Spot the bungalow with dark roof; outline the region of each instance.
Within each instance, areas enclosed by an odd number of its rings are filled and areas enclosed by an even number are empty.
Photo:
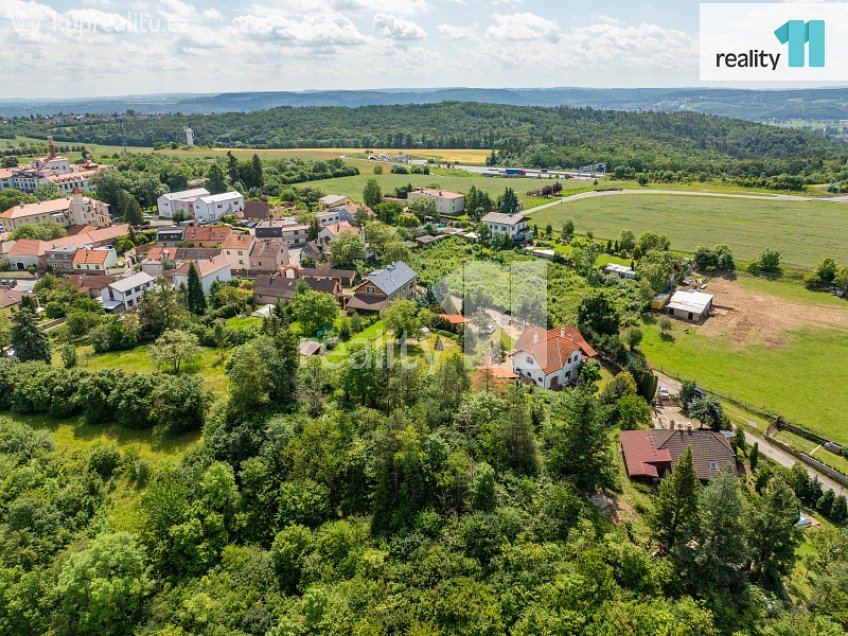
[[[649,429],[645,430],[622,431],[620,437],[627,473],[630,479],[650,482],[663,476],[667,471],[672,470],[688,447],[692,449],[693,465],[698,478],[705,483],[715,476],[725,466],[736,468],[736,455],[729,443],[726,436],[719,432],[707,430],[690,430]]]

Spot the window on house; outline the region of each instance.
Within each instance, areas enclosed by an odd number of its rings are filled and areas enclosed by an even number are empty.
[[[710,461],[709,464],[710,469],[713,470],[717,470],[718,468],[718,462],[716,461]]]

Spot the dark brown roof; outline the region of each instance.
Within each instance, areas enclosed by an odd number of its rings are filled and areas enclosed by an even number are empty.
[[[357,293],[348,301],[347,308],[352,309],[359,309],[367,311],[382,311],[388,307],[388,297],[381,295],[363,293]]]
[[[688,445],[692,447],[693,464],[699,479],[706,481],[715,476],[720,468],[727,464],[735,467],[736,456],[726,437],[720,432],[705,430],[654,430],[653,434],[658,449],[664,449],[669,451],[675,464],[684,453]]]
[[[706,430],[680,430],[653,429],[649,430],[623,431],[621,435],[622,446],[628,475],[632,478],[650,478],[661,477],[667,468],[676,464],[688,447],[692,447],[693,466],[700,480],[708,481],[725,465],[735,466],[736,456],[727,439],[722,433]]]
[[[19,304],[24,296],[33,297],[33,294],[26,292],[22,292],[12,289],[0,288],[0,309],[4,309]]]
[[[284,277],[278,274],[264,274],[256,277],[253,288],[255,296],[268,296],[281,299],[288,300],[294,297],[299,279]],[[302,279],[312,290],[335,295],[336,291],[335,287],[338,282],[334,279]]]
[[[265,220],[268,216],[268,213],[274,208],[271,204],[261,201],[247,201],[244,205],[243,213],[245,218]]]
[[[301,268],[301,273],[303,277],[323,278],[336,278],[342,281],[342,283],[352,284],[357,274],[356,270],[350,270],[336,269],[328,267],[318,267],[314,268]]]
[[[83,274],[79,275],[70,275],[69,279],[73,285],[83,291],[100,291],[108,286],[114,280],[113,277],[105,275]]]

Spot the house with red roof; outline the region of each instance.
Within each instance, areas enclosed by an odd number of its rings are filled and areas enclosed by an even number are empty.
[[[332,241],[336,237],[343,232],[348,232],[354,234],[358,234],[360,230],[359,228],[352,225],[346,221],[339,222],[328,225],[321,230],[318,237],[328,242]]]
[[[672,430],[660,429],[621,431],[620,436],[627,474],[630,479],[649,482],[662,477],[667,471],[672,470],[687,448],[691,448],[694,471],[702,482],[710,481],[724,466],[736,467],[736,455],[724,433],[707,430],[694,430],[689,428],[685,430],[677,429]]]
[[[597,352],[588,344],[576,327],[569,325],[563,325],[548,331],[532,326],[527,328],[516,343],[511,355],[513,370],[516,375],[536,385],[549,389],[558,390],[569,384],[576,382],[580,366],[588,359],[597,356]]]
[[[174,272],[174,287],[179,288],[183,285],[188,285],[188,278],[190,268],[193,264],[199,275],[202,287],[205,295],[210,295],[213,284],[217,282],[224,283],[232,279],[229,262],[222,254],[211,259],[199,261],[192,263],[184,263]]]

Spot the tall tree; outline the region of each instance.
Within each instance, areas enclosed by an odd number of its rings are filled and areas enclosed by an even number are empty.
[[[751,527],[748,540],[752,550],[750,567],[754,580],[773,587],[779,586],[781,578],[790,571],[795,560],[796,551],[800,538],[800,530],[797,524],[800,510],[799,502],[792,489],[781,476],[775,476],[769,481],[762,494],[752,493],[752,503],[749,517]]]
[[[366,184],[363,191],[363,201],[365,205],[372,209],[382,201],[382,191],[376,179],[369,179]]]
[[[648,518],[656,539],[669,550],[688,542],[692,535],[697,514],[698,494],[701,486],[693,465],[691,447],[687,447],[685,453],[681,456],[670,475],[666,475],[659,486],[652,511]]]
[[[193,261],[189,266],[187,281],[186,304],[190,312],[196,315],[203,315],[207,308],[207,303],[199,273]]]
[[[602,419],[598,401],[589,391],[580,388],[564,391],[555,409],[548,442],[550,447],[548,461],[549,468],[556,474],[571,481],[578,488],[589,491],[606,486],[610,483],[607,430]]]
[[[49,339],[46,333],[39,329],[36,321],[35,314],[29,310],[21,309],[13,316],[13,324],[10,334],[10,345],[18,359],[23,362],[30,361],[42,361],[48,364],[52,361]]]
[[[507,187],[499,202],[499,211],[508,214],[514,214],[518,212],[520,208],[520,205],[517,197],[514,191],[511,187]]]
[[[206,188],[213,194],[219,194],[227,191],[227,185],[224,173],[220,165],[216,162],[211,165],[208,171],[207,176]]]
[[[150,357],[156,367],[177,375],[186,367],[198,361],[201,354],[201,350],[197,336],[180,330],[167,330],[149,348]]]
[[[241,176],[239,170],[239,164],[237,159],[233,155],[231,151],[228,151],[226,156],[227,158],[227,173],[231,183],[234,184],[241,180]]]
[[[123,220],[133,226],[143,225],[144,220],[142,210],[138,201],[134,196],[127,194],[124,200],[124,203],[122,211]]]

